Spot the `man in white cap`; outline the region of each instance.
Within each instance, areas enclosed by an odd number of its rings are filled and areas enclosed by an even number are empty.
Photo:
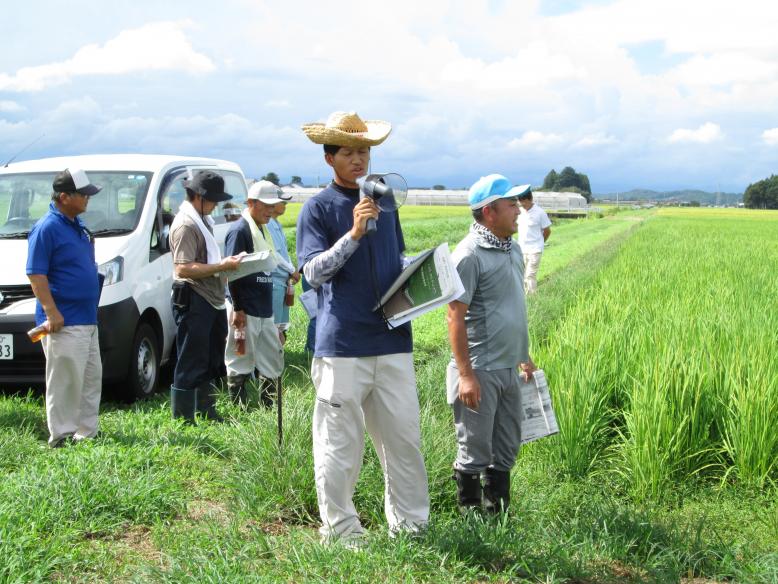
[[[283,367],[283,348],[273,314],[273,274],[266,272],[256,272],[229,283],[230,302],[229,319],[229,330],[225,356],[229,391],[234,401],[243,405],[248,405],[246,383],[256,369],[261,377],[260,400],[265,407],[272,406],[272,395],[278,395]],[[276,204],[282,201],[280,188],[271,182],[264,180],[255,183],[250,187],[247,200],[247,208],[243,210],[241,218],[232,225],[226,237],[225,253],[232,255],[273,250],[272,240],[266,226],[273,215]],[[274,253],[276,264],[282,259]],[[239,344],[236,333],[243,339]]]
[[[520,249],[511,236],[515,233],[519,206],[510,182],[503,175],[493,174],[480,179],[469,190],[469,203],[474,219],[470,232],[456,247],[452,255],[465,290],[462,296],[449,304],[447,318],[449,335],[453,356],[447,370],[447,400],[453,410],[458,449],[454,467],[460,509],[485,507],[490,512],[507,511],[510,499],[510,471],[515,462],[521,441],[520,424],[521,402],[519,372],[528,380],[535,369],[528,350],[529,340],[523,280],[523,262]],[[484,472],[484,486],[480,484]]]
[[[352,498],[363,459],[365,427],[371,436],[385,475],[385,510],[390,530],[418,529],[428,522],[429,504],[427,477],[420,449],[419,407],[415,380],[410,325],[390,330],[375,309],[376,298],[385,292],[401,271],[404,242],[397,212],[380,212],[371,198],[361,198],[357,179],[367,174],[372,146],[382,143],[392,128],[387,122],[362,120],[356,113],[336,112],[326,122],[303,125],[303,130],[314,143],[323,145],[325,162],[334,170],[333,182],[304,205],[297,222],[297,260],[311,286],[318,291],[318,309],[312,376],[316,390],[313,425],[313,440],[316,486],[322,525],[320,530],[324,543],[339,539],[348,545],[357,545],[363,532]],[[376,219],[377,231],[367,235],[367,219]]]
[[[66,169],[54,177],[52,199],[48,212],[33,227],[28,238],[28,257],[26,271],[36,298],[36,325],[45,325],[49,333],[42,341],[46,362],[46,408],[50,447],[59,447],[71,442],[97,435],[102,373],[97,322],[97,310],[102,282],[95,262],[94,239],[78,216],[86,211],[90,198],[102,189],[92,184],[82,169]]]

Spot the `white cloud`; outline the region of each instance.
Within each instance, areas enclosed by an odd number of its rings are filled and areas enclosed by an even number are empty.
[[[4,100],[0,100],[0,113],[17,113],[25,111],[25,107],[13,101]]]
[[[465,84],[473,90],[496,92],[514,89],[528,89],[561,80],[582,78],[585,72],[567,55],[553,50],[546,42],[534,41],[518,51],[515,55],[489,62],[480,59],[464,58],[449,62],[440,72],[439,79],[443,81]]]
[[[272,151],[278,153],[295,152],[298,144],[306,140],[298,128],[293,127],[260,124],[234,113],[209,116],[203,115],[150,117],[135,116],[107,120],[94,129],[89,138],[94,144],[110,145],[111,149],[126,150],[128,143],[143,153],[163,153],[196,154],[233,159],[246,152],[252,153]]]
[[[765,144],[773,146],[778,144],[778,128],[766,129],[762,134],[762,138]]]
[[[619,141],[613,136],[601,132],[595,134],[583,136],[573,145],[579,148],[588,148],[614,144]]]
[[[734,83],[745,84],[755,84],[768,82],[774,80],[778,77],[778,65],[771,59],[738,51],[715,54],[710,56],[700,55],[693,57],[675,68],[666,77],[672,84],[679,85],[709,87],[726,86]]]
[[[527,149],[542,150],[554,146],[563,142],[562,136],[552,133],[545,134],[538,131],[531,130],[523,133],[521,137],[510,140],[507,145],[512,149]]]
[[[215,70],[215,65],[208,57],[195,51],[183,30],[191,26],[191,21],[174,22],[153,22],[138,28],[124,31],[103,45],[91,44],[82,47],[69,60],[42,65],[22,68],[12,75],[0,73],[0,91],[39,91],[49,87],[67,83],[77,76],[92,75],[117,75],[134,72],[172,70],[194,73],[205,73]]]
[[[676,129],[668,138],[668,142],[673,143],[695,143],[708,144],[717,140],[723,137],[720,126],[711,122],[707,122],[696,129]]]

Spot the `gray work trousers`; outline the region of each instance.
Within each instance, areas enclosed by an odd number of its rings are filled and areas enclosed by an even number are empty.
[[[481,401],[477,411],[465,406],[458,397],[459,387],[459,371],[451,362],[447,369],[447,391],[448,403],[452,406],[458,447],[454,468],[463,472],[472,473],[480,472],[490,466],[501,471],[510,471],[514,464],[519,451],[521,440],[521,430],[520,426],[521,412],[520,378],[518,372],[515,368],[490,371],[476,369],[475,373],[481,388]]]

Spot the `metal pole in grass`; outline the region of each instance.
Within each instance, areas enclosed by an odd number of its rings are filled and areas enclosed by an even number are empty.
[[[283,439],[283,435],[282,400],[282,385],[280,375],[276,381],[277,410],[277,418],[278,440],[279,447],[282,446]]]

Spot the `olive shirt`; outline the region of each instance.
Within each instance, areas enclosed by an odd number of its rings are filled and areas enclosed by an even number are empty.
[[[200,230],[193,220],[184,214],[179,212],[176,216],[172,224],[169,237],[170,246],[172,251],[174,264],[202,263],[207,265],[207,249],[205,239]],[[225,294],[226,278],[220,274],[199,279],[181,278],[176,276],[174,271],[174,280],[187,282],[193,291],[197,293],[216,309],[223,309],[225,305]],[[212,227],[205,221],[206,228],[212,233]]]
[[[509,253],[492,245],[485,238],[471,231],[455,248],[452,257],[466,292],[456,300],[468,306],[465,321],[470,361],[473,368],[492,371],[500,369],[512,369],[529,359],[529,338],[523,281],[524,263],[518,244],[513,240]]]

